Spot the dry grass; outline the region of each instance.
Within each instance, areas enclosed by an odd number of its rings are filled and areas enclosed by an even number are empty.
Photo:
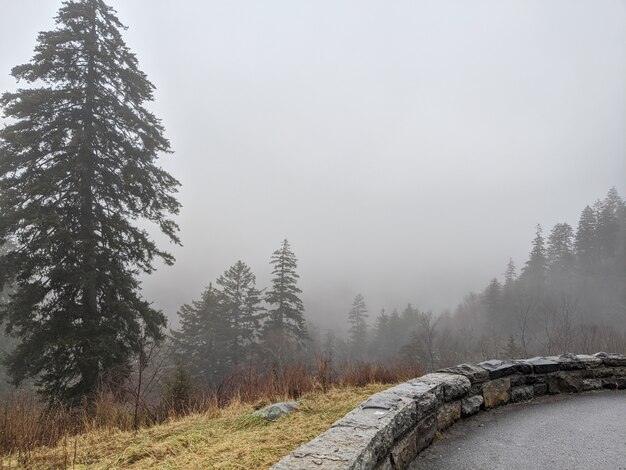
[[[57,468],[96,469],[201,469],[246,470],[267,468],[289,452],[327,429],[330,424],[348,412],[372,394],[388,388],[388,384],[371,384],[363,387],[346,387],[330,388],[325,394],[320,391],[304,394],[300,399],[301,405],[298,410],[274,422],[267,422],[250,415],[254,410],[254,405],[235,400],[223,408],[215,408],[203,414],[195,414],[135,432],[126,432],[102,429],[63,439],[55,448],[40,448],[31,452],[27,459],[4,457],[0,468],[52,469]]]

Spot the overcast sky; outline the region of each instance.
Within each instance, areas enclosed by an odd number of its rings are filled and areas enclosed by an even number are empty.
[[[509,256],[523,266],[538,221],[548,230],[559,220],[576,224],[581,210],[615,185],[623,197],[626,191],[626,0],[363,1],[319,0],[299,1],[109,0],[129,29],[124,36],[158,91],[152,108],[164,121],[175,155],[163,157],[162,165],[182,182],[180,225],[184,247],[171,247],[178,261],[144,280],[144,295],[174,318],[179,305],[198,297],[200,290],[239,258],[251,266],[263,288],[270,278],[269,257],[286,236],[299,259],[304,302],[309,316],[325,327],[335,317],[342,325],[355,294],[362,292],[373,316],[382,308],[403,308],[408,301],[422,309],[454,308],[468,291],[482,289],[490,278],[503,272]],[[16,88],[9,69],[30,59],[38,31],[50,29],[61,0],[0,0],[0,91]]]

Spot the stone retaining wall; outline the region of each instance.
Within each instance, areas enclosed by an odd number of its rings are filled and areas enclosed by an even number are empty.
[[[424,448],[430,445],[437,431],[442,431],[458,420],[472,415],[483,409],[488,409],[548,394],[573,393],[604,389],[626,389],[626,357],[622,355],[599,353],[592,356],[567,354],[556,357],[540,357],[524,360],[489,360],[476,365],[465,364],[441,370],[406,382],[374,395],[355,409],[333,424],[330,429],[285,457],[271,469],[278,470],[341,469],[362,470],[401,470],[406,468]]]

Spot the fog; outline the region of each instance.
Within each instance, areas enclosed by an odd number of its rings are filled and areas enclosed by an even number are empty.
[[[269,256],[288,237],[299,260],[300,285],[308,318],[323,326],[344,323],[354,295],[362,292],[372,313],[412,303],[423,310],[454,308],[468,291],[482,289],[493,276],[503,272],[510,256],[521,266],[527,258],[536,223],[549,227],[560,221],[576,224],[582,208],[614,186],[622,195],[626,194],[626,1],[408,1],[394,2],[344,1],[221,1],[109,0],[129,28],[124,37],[157,89],[153,110],[163,121],[175,154],[162,158],[162,166],[182,182],[179,198],[184,207],[178,219],[184,247],[170,247],[178,262],[143,279],[144,295],[175,321],[176,311],[238,259],[247,262],[256,274],[259,287],[266,286],[270,278]],[[31,58],[37,32],[51,28],[59,0],[0,0],[0,91],[17,88],[8,71]]]

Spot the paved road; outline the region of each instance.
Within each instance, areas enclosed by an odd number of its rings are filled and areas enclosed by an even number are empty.
[[[626,391],[607,391],[581,395],[562,395],[542,398],[523,404],[513,405],[482,413],[457,423],[444,433],[443,439],[435,443],[418,456],[411,466],[410,470],[538,470],[542,469],[559,470],[601,470],[626,470]]]

